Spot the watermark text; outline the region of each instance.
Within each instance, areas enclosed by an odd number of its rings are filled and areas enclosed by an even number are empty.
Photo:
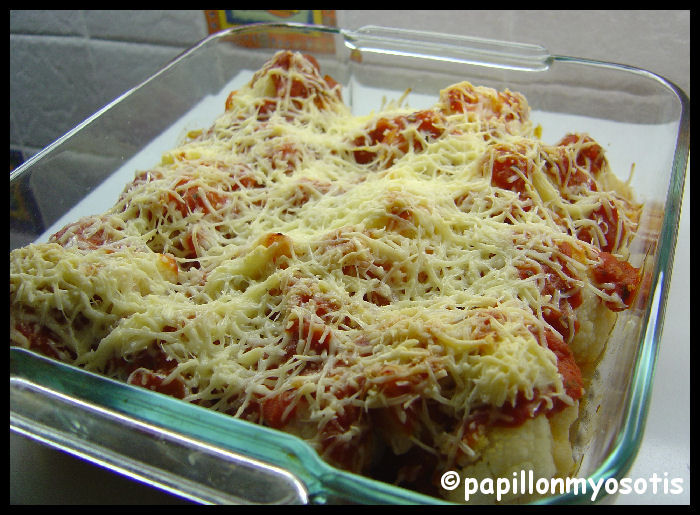
[[[446,471],[441,478],[441,487],[447,490],[455,490],[463,484],[464,498],[467,502],[476,494],[495,496],[496,502],[500,502],[504,496],[535,495],[561,495],[568,494],[589,496],[592,503],[604,493],[611,495],[618,494],[644,494],[649,492],[654,495],[661,494],[677,495],[683,493],[683,478],[671,477],[665,472],[661,476],[655,473],[646,478],[641,477],[634,479],[625,477],[620,479],[614,478],[601,479],[566,477],[568,478],[535,478],[533,470],[514,472],[511,477],[488,478],[480,479],[465,477],[462,482],[462,478],[456,471]]]

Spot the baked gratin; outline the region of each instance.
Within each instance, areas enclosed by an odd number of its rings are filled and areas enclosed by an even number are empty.
[[[69,224],[44,243],[31,244],[10,253],[10,342],[68,363],[240,418],[298,435],[337,467],[437,496],[462,495],[439,488],[441,472],[457,469],[467,477],[506,477],[523,468],[547,478],[572,474],[575,468],[570,436],[591,372],[602,352],[618,312],[631,306],[640,275],[627,259],[641,209],[627,185],[612,173],[601,145],[588,135],[571,132],[552,145],[540,141],[525,96],[462,82],[443,89],[432,108],[417,111],[394,102],[369,115],[355,116],[343,102],[340,85],[321,72],[315,58],[283,50],[266,63],[245,86],[229,95],[222,115],[207,129],[193,132],[151,169],[138,171],[110,210]]]

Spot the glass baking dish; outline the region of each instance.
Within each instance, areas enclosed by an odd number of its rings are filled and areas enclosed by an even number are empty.
[[[356,115],[379,109],[383,99],[397,99],[407,92],[405,103],[417,109],[433,105],[441,88],[460,81],[523,92],[533,110],[531,119],[542,126],[542,140],[553,143],[569,131],[588,132],[604,147],[614,172],[623,179],[627,177],[645,208],[632,249],[631,263],[643,270],[642,288],[633,306],[620,316],[590,388],[575,439],[579,467],[577,476],[595,481],[625,476],[639,448],[647,414],[672,267],[689,146],[689,100],[678,87],[653,73],[623,65],[552,55],[540,46],[367,26],[356,31],[292,24],[261,24],[226,30],[206,38],[142,84],[121,96],[11,173],[10,249],[41,240],[80,216],[102,212],[114,202],[135,171],[157,163],[162,152],[172,148],[188,130],[206,128],[222,110],[227,94],[245,81],[281,46],[314,54],[324,72],[343,85],[343,98]],[[295,437],[80,370],[20,349],[10,348],[10,427],[16,432],[199,503],[440,503],[437,499],[336,469],[319,459],[312,449]],[[538,503],[590,503],[590,496],[570,493],[545,497]]]

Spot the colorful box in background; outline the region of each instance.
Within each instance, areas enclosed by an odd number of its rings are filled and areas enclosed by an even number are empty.
[[[226,29],[243,25],[258,23],[297,23],[333,27],[337,27],[336,10],[204,10],[208,28],[210,34]],[[250,48],[281,48],[320,53],[331,53],[335,51],[333,35],[318,32],[304,33],[293,31],[281,27],[266,34],[251,35],[242,43],[239,38],[236,42]]]

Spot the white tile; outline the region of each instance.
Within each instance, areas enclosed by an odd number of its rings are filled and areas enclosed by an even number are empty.
[[[95,105],[91,101],[95,96],[94,85],[85,80],[91,69],[89,54],[83,38],[20,36],[10,35],[10,92],[11,136],[17,139],[11,142],[25,146],[44,147],[79,123],[95,110]]]
[[[124,10],[106,10],[104,11],[85,11],[84,14],[88,32],[91,38],[154,43],[172,45],[188,48],[208,35],[204,12],[200,10],[146,10],[142,11]]]
[[[155,73],[181,53],[182,49],[175,47],[136,43],[91,40],[88,48],[89,56],[92,65],[89,74],[86,78],[100,95],[96,102],[101,106],[111,101],[130,89],[138,85]]]
[[[12,35],[10,58],[10,121],[11,143],[19,146],[44,147],[77,125],[105,105],[149,77],[182,51],[176,47],[105,41],[97,41],[80,38],[17,36]]]
[[[10,13],[10,34],[17,34],[67,35],[79,36],[84,36],[87,34],[85,22],[82,11],[76,10],[12,10]]]

